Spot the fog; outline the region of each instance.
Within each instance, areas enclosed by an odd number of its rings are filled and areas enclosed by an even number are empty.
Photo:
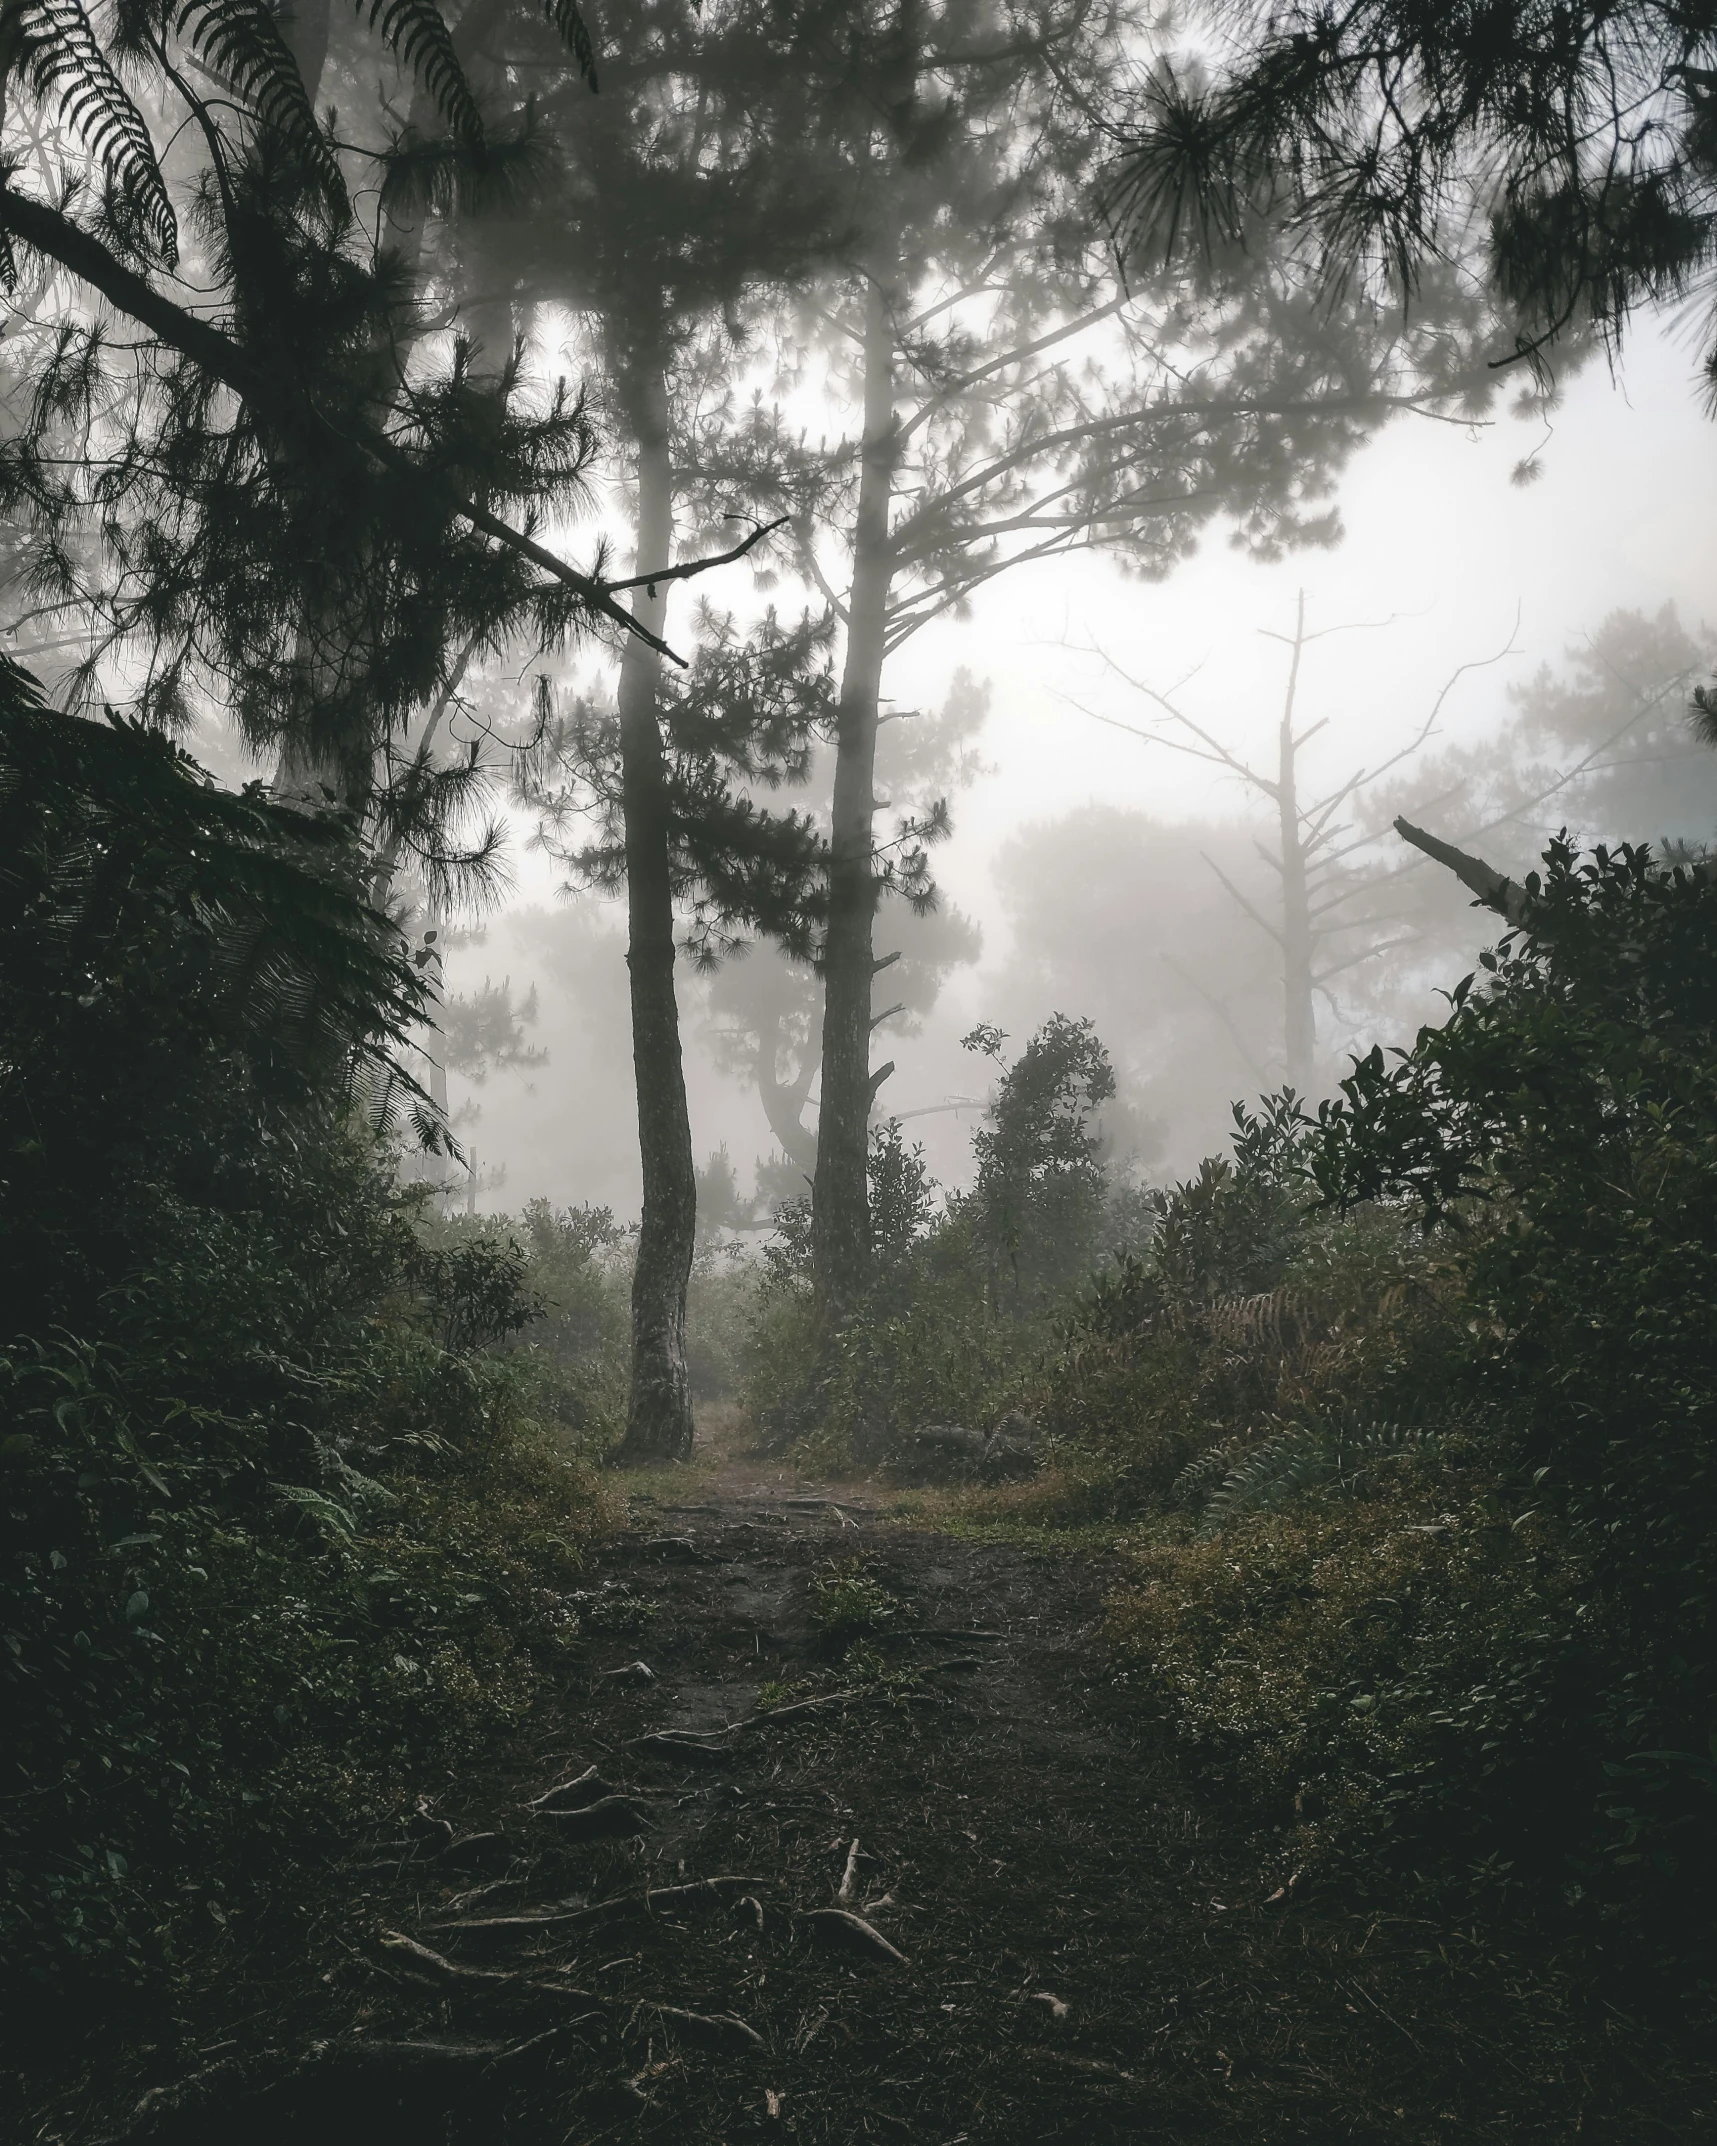
[[[1502,740],[1520,691],[1545,666],[1560,676],[1612,613],[1674,611],[1695,643],[1711,613],[1709,511],[1714,447],[1684,323],[1644,322],[1613,369],[1598,360],[1567,373],[1550,414],[1496,411],[1470,427],[1407,414],[1362,446],[1335,484],[1341,531],[1333,544],[1261,563],[1208,530],[1195,554],[1156,583],[1129,578],[1099,555],[1024,565],[977,589],[966,616],[935,622],[892,659],[884,686],[901,731],[934,726],[958,673],[967,672],[988,705],[951,796],[953,833],[931,853],[942,922],[925,926],[894,900],[878,916],[878,949],[920,955],[909,1011],[881,1024],[874,1057],[895,1062],[877,1111],[902,1117],[943,1185],[964,1183],[989,1070],[959,1040],[980,1019],[1021,1041],[1054,1011],[1093,1018],[1121,1076],[1111,1142],[1151,1178],[1182,1171],[1224,1141],[1231,1104],[1283,1082],[1280,958],[1237,895],[1271,916],[1270,807],[1230,771],[1171,747],[1177,733],[1121,674],[1162,693],[1239,757],[1269,772],[1287,669],[1284,643],[1303,590],[1309,632],[1348,627],[1308,646],[1299,684],[1300,724],[1326,724],[1302,753],[1302,795],[1330,790],[1413,740],[1459,667],[1425,747],[1357,799],[1356,826],[1378,838],[1355,862],[1385,872],[1409,860],[1387,819],[1421,797],[1435,755]],[[511,887],[480,928],[455,934],[447,974],[456,994],[509,978],[516,998],[538,993],[529,1039],[545,1061],[449,1082],[457,1130],[475,1154],[479,1208],[511,1208],[536,1195],[636,1214],[639,1195],[622,905],[582,889],[532,845],[529,815],[509,813]],[[1319,1085],[1339,1077],[1347,1051],[1409,1036],[1496,931],[1428,869],[1393,950],[1348,968],[1318,1007]],[[747,1196],[762,1162],[791,1188],[754,1079],[755,1039],[736,1041],[736,1006],[776,991],[777,956],[761,944],[712,978],[679,969],[693,1140],[700,1165],[724,1148]],[[1636,730],[1626,750],[1657,765],[1657,786],[1601,798],[1574,785],[1475,846],[1519,866],[1561,824],[1602,839],[1707,838],[1717,820],[1717,768],[1680,733],[1673,696],[1649,748]],[[1459,840],[1459,801],[1431,796],[1424,824]],[[1539,742],[1530,758],[1554,778],[1581,757]],[[744,567],[711,591],[721,603],[754,604]],[[783,983],[802,1020],[813,990],[807,972]],[[819,765],[803,802],[826,811],[827,771]],[[682,593],[670,618],[685,628],[693,603]]]

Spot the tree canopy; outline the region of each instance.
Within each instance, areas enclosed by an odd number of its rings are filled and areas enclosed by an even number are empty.
[[[1339,9],[1298,1],[1284,8],[1246,1],[1205,11],[1212,39],[1186,56],[1157,59],[1131,113],[1120,124],[1107,203],[1123,258],[1137,272],[1191,250],[1210,256],[1290,236],[1309,272],[1327,287],[1366,284],[1400,301],[1416,297],[1429,273],[1482,247],[1492,286],[1520,318],[1513,354],[1524,357],[1589,331],[1614,342],[1639,306],[1710,290],[1717,249],[1717,11],[1702,0],[1632,0],[1593,5],[1487,0],[1456,6],[1377,0]],[[1706,364],[1717,382],[1717,343]]]

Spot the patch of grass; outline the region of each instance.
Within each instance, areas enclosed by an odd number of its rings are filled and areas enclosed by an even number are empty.
[[[933,1487],[906,1491],[891,1499],[882,1517],[897,1524],[927,1527],[967,1540],[985,1540],[1056,1549],[1112,1548],[1125,1537],[1137,1537],[1138,1523],[1126,1492],[1126,1468],[1105,1458],[1061,1454],[1038,1477],[1010,1484]]]
[[[627,1583],[605,1580],[599,1588],[575,1592],[566,1597],[568,1604],[575,1605],[582,1630],[602,1635],[625,1635],[638,1633],[649,1627],[662,1613],[663,1605],[655,1599],[635,1595]]]
[[[837,1691],[904,1702],[910,1694],[924,1689],[924,1678],[917,1666],[893,1664],[875,1642],[861,1639],[848,1647],[840,1663],[812,1670],[800,1678],[767,1680],[759,1687],[757,1697],[758,1711],[769,1712],[808,1698],[827,1696]]]
[[[853,1556],[812,1577],[810,1620],[826,1647],[844,1652],[854,1641],[866,1636],[896,1628],[909,1617],[906,1604],[882,1585],[869,1558]]]

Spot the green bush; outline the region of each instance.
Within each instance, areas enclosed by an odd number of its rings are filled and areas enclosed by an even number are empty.
[[[46,2020],[69,2016],[67,1976],[100,1972],[155,1980],[201,1953],[287,1874],[409,1806],[459,1752],[517,1718],[574,1621],[564,1595],[600,1499],[537,1418],[520,1361],[496,1349],[531,1318],[526,1263],[506,1237],[430,1232],[397,1178],[386,1132],[402,1080],[388,1056],[423,1002],[391,927],[356,898],[357,864],[337,826],[214,788],[158,738],[44,714],[9,674],[0,678],[0,1332],[0,1934],[6,1977],[47,1991]]]
[[[1531,1880],[1539,1888],[1567,1885],[1592,1860],[1592,1812],[1602,1784],[1593,1746],[1593,1681],[1616,1664],[1615,1638],[1591,1608],[1587,1573],[1565,1536],[1542,1517],[1519,1525],[1496,1501],[1434,1476],[1382,1502],[1236,1518],[1216,1536],[1135,1550],[1132,1581],[1112,1607],[1128,1683],[1145,1711],[1165,1721],[1210,1777],[1299,1828],[1297,1860],[1360,1859],[1437,1887]]]
[[[1472,1870],[1663,1909],[1682,1924],[1711,1901],[1717,1718],[1717,1443],[1717,879],[1705,868],[1664,870],[1642,849],[1581,859],[1559,842],[1522,892],[1519,929],[1451,997],[1451,1018],[1391,1060],[1374,1051],[1313,1120],[1284,1098],[1243,1123],[1233,1181],[1266,1167],[1297,1214],[1275,1265],[1235,1263],[1269,1293],[1176,1313],[1165,1245],[1087,1308],[1078,1346],[1112,1384],[1120,1360],[1155,1420],[1167,1425],[1177,1385],[1197,1424],[1170,1498],[1200,1521],[1205,1539],[1152,1546],[1116,1615],[1139,1690],[1226,1777],[1297,1805],[1321,1838],[1445,1884]]]

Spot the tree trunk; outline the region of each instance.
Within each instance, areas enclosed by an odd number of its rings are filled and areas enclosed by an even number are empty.
[[[312,107],[316,104],[325,63],[330,31],[331,0],[289,0],[289,4],[279,9],[277,15],[279,28],[297,66]]]
[[[817,1148],[816,1136],[803,1124],[803,1114],[818,1063],[808,1052],[793,1082],[781,1082],[776,1071],[782,1051],[784,1024],[779,1015],[762,1022],[754,1070],[766,1120],[782,1153],[807,1173],[815,1172]]]
[[[870,1064],[874,921],[877,899],[873,830],[876,745],[892,558],[889,513],[897,448],[893,390],[895,260],[891,257],[873,267],[866,304],[864,431],[845,662],[837,720],[827,931],[822,964],[825,996],[812,1239],[814,1285],[819,1321],[826,1333],[839,1324],[862,1294],[869,1278],[871,1247],[867,1176],[868,1127],[875,1090]]]
[[[628,959],[643,1201],[632,1301],[632,1376],[624,1456],[633,1459],[688,1458],[693,1438],[685,1356],[686,1295],[695,1244],[696,1192],[676,993],[667,768],[658,716],[659,656],[641,640],[629,635],[622,658],[619,703],[628,911]],[[630,413],[638,448],[637,572],[668,564],[672,535],[672,490],[666,382],[658,369],[638,386]],[[633,592],[634,614],[659,636],[665,627],[666,594],[647,587]]]
[[[1302,591],[1279,739],[1277,797],[1283,890],[1284,1049],[1287,1083],[1303,1096],[1311,1091],[1315,1068],[1314,946],[1303,832],[1297,800],[1296,762],[1297,742],[1293,730],[1298,673],[1304,638],[1304,596]]]

